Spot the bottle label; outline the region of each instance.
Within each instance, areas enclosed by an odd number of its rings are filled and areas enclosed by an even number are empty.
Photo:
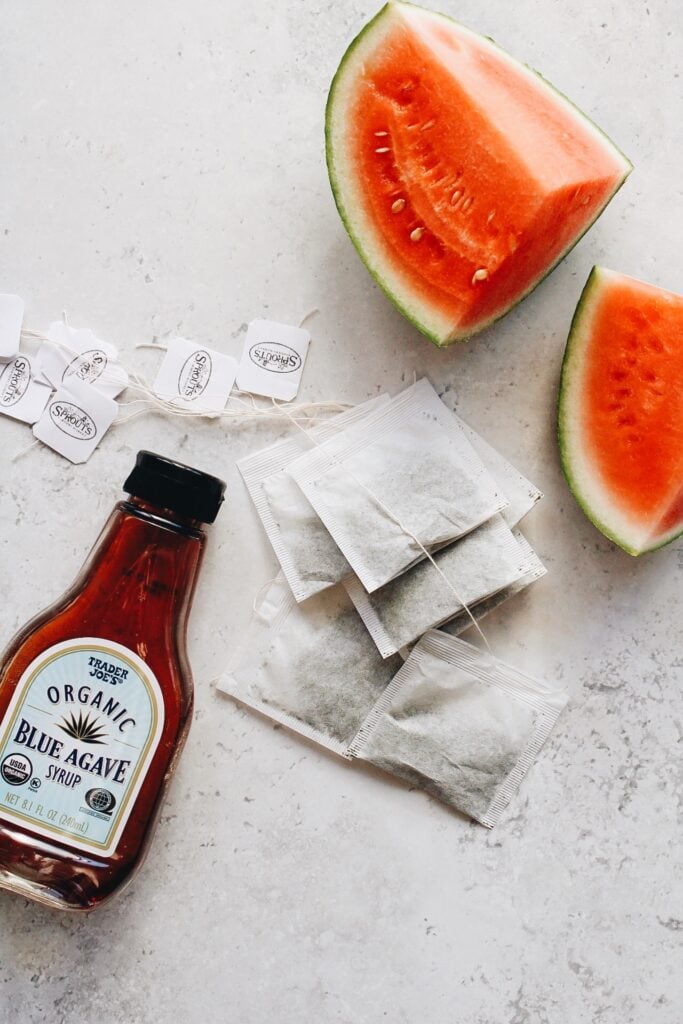
[[[135,653],[120,644],[96,638],[81,638],[53,645],[32,662],[23,673],[0,727],[0,817],[88,852],[109,855],[115,850],[160,740],[164,721],[164,705],[159,684],[147,665]]]

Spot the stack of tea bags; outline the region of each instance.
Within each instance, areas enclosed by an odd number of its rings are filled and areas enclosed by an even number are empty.
[[[283,573],[266,588],[241,651],[218,688],[343,756],[366,760],[422,788],[488,827],[494,825],[544,741],[566,700],[563,695],[457,638],[457,634],[545,573],[545,569],[517,525],[542,494],[496,451],[446,407],[424,378],[391,400],[386,394],[242,460],[239,467],[280,563]]]

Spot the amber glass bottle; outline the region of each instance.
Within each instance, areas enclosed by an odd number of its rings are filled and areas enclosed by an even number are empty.
[[[187,734],[193,703],[193,685],[186,652],[186,625],[205,541],[202,524],[214,522],[226,487],[219,479],[148,452],[141,452],[123,488],[131,498],[116,505],[77,580],[61,599],[26,625],[12,641],[0,661],[0,885],[55,908],[70,910],[93,910],[129,880],[145,854],[162,797]]]

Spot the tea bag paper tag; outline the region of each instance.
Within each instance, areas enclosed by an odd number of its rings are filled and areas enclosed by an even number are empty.
[[[20,345],[20,336],[24,312],[24,302],[19,296],[11,294],[0,294],[0,363],[10,361],[18,354]]]
[[[202,412],[219,412],[224,409],[235,381],[237,370],[237,361],[232,357],[181,338],[175,338],[170,343],[153,385],[153,391],[160,397],[181,407]]]
[[[98,338],[92,331],[86,328],[75,329],[59,320],[51,324],[47,332],[48,341],[44,343],[39,352],[37,370],[44,380],[55,388],[70,388],[74,379],[90,384],[107,396],[114,398],[124,390],[128,383],[128,374],[118,360],[118,351],[115,346]]]
[[[18,354],[9,363],[0,363],[0,413],[29,424],[34,424],[41,416],[51,394],[51,387],[42,383],[35,379],[30,358],[23,354]]]
[[[51,397],[40,419],[33,428],[34,436],[73,463],[83,463],[89,458],[116,417],[118,409],[117,403],[90,384],[83,381],[74,375],[69,379],[69,387],[63,386]]]
[[[249,324],[237,376],[238,387],[243,391],[285,401],[293,400],[297,394],[311,338],[307,330],[263,319],[255,319]]]

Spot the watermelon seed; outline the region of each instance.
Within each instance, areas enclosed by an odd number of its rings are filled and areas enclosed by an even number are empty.
[[[467,197],[464,201],[462,205],[462,212],[467,212],[472,206],[474,201],[472,197]]]
[[[450,202],[455,205],[459,200],[462,196],[462,190],[456,189],[451,196]]]
[[[391,209],[393,213],[398,213],[402,211],[405,207],[406,203],[405,199],[400,198],[395,200],[392,204]]]
[[[411,232],[409,237],[411,241],[416,242],[420,240],[424,232],[424,227],[417,227]]]
[[[433,127],[435,123],[435,119],[431,119],[423,124],[419,130],[424,131],[428,130]]]
[[[386,153],[390,151],[389,147],[380,147],[375,149],[375,153],[381,154]]]
[[[377,137],[384,137],[388,136],[389,133],[386,131],[377,131],[373,134]]]
[[[495,215],[496,210],[491,210],[487,218],[487,223],[490,223],[493,219]]]
[[[485,281],[488,277],[488,270],[484,268],[480,268],[475,271],[472,278],[472,283],[473,285],[480,281]]]

